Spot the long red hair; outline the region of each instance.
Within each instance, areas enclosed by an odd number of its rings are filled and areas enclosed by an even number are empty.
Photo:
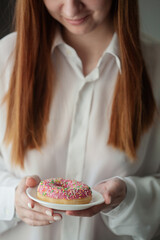
[[[43,1],[31,0],[17,0],[15,13],[16,19],[16,24],[17,38],[15,50],[15,60],[11,77],[9,89],[5,98],[8,107],[7,124],[5,139],[6,144],[12,143],[12,163],[24,168],[24,159],[26,152],[30,149],[40,149],[45,142],[46,138],[46,129],[49,118],[50,107],[53,96],[54,82],[54,71],[51,56],[51,52],[56,26],[56,21],[50,16],[45,7]],[[137,1],[121,0],[114,0],[112,9],[116,30],[119,38],[122,69],[122,73],[118,75],[117,85],[115,89],[112,109],[110,133],[108,143],[119,149],[123,150],[131,159],[135,159],[136,155],[136,150],[143,132],[152,124],[155,110],[156,107],[150,83],[142,56],[139,35],[138,10]]]
[[[142,135],[151,125],[153,121],[154,115],[156,109],[156,105],[152,91],[152,89],[143,58],[141,50],[141,46],[139,32],[139,24],[138,3],[137,1],[123,0],[117,0],[112,2],[115,3],[113,10],[114,14],[115,27],[118,34],[120,47],[121,63],[122,69],[122,73],[118,75],[118,79],[114,93],[114,95],[110,125],[110,133],[108,143],[121,150],[126,152],[132,161],[136,160],[136,150],[139,144]]]

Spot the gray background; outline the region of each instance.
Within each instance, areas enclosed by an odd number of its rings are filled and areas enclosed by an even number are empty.
[[[151,35],[160,41],[160,0],[139,0],[140,12],[140,17],[141,29],[142,31]],[[0,0],[0,38],[1,38],[11,31],[12,31],[11,25],[13,13],[13,8],[15,1],[16,0]],[[129,1],[133,1],[135,0],[131,0]],[[21,0],[24,1],[26,0]]]
[[[13,15],[15,0],[0,0],[0,38],[1,38],[7,34],[8,33],[12,31],[12,25]]]
[[[140,12],[140,19],[141,27],[142,31],[151,35],[160,41],[160,0],[139,0]],[[13,13],[13,8],[15,0],[0,0],[0,38],[1,38],[11,31],[11,25]],[[0,237],[1,240],[11,240],[11,239],[15,240],[12,235],[12,231],[9,231],[8,233],[3,236]],[[19,228],[20,232],[22,230],[23,232],[23,229]],[[157,240],[160,240],[158,236]],[[26,0],[22,0],[20,1],[24,1]],[[133,1],[135,0],[131,0],[129,1]]]
[[[140,21],[141,25],[141,29],[142,31],[151,35],[155,38],[160,41],[160,0],[139,0]],[[135,0],[130,0],[133,1]]]

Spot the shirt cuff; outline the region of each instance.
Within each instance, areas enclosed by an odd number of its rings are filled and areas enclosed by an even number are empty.
[[[14,182],[12,182],[12,186],[1,186],[0,189],[0,207],[0,220],[7,221],[11,221],[15,216],[15,205],[14,207],[15,199],[15,190],[19,183],[20,179],[14,179]]]
[[[119,215],[122,218],[129,212],[132,207],[134,203],[133,199],[135,198],[136,190],[136,189],[133,182],[128,178],[126,178],[118,177],[126,183],[127,191],[125,199],[116,207],[113,209],[108,211],[106,210],[101,211],[101,213],[104,217],[105,216],[111,217],[116,219]],[[119,218],[118,219],[119,221]]]

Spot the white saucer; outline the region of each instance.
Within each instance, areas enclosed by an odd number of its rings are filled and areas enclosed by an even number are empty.
[[[48,202],[43,201],[38,199],[37,196],[37,186],[33,188],[27,188],[26,192],[29,198],[30,198],[36,202],[37,202],[42,205],[49,208],[53,209],[66,211],[67,210],[83,210],[91,207],[97,205],[102,204],[104,201],[103,196],[98,192],[92,189],[92,201],[90,203],[86,204],[79,204],[75,205],[67,204],[56,204]]]

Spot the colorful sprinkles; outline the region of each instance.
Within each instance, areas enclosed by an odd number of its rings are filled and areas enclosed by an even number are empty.
[[[61,178],[51,178],[41,181],[40,183],[37,190],[41,195],[46,196],[50,198],[57,199],[62,199],[69,200],[78,199],[82,199],[91,196],[92,194],[91,188],[87,185],[79,181],[73,180],[68,180]]]

